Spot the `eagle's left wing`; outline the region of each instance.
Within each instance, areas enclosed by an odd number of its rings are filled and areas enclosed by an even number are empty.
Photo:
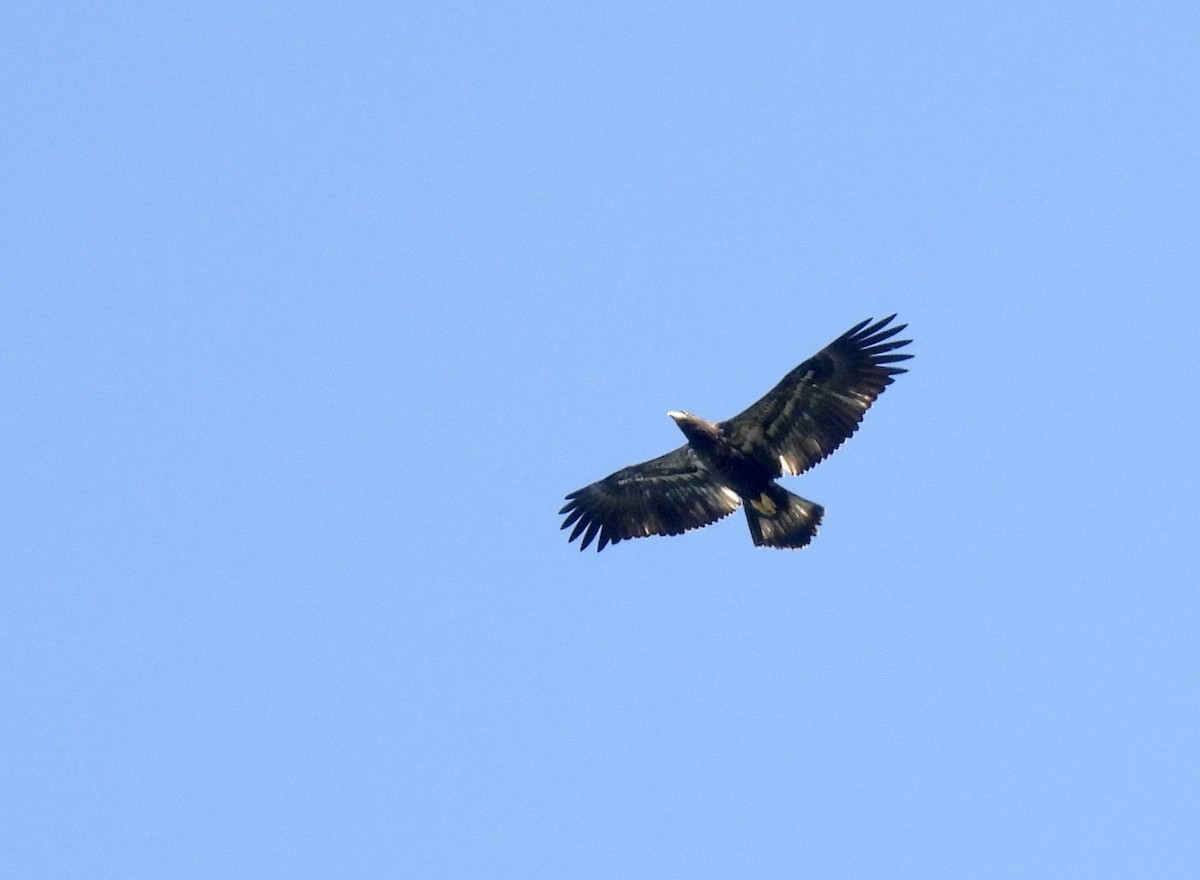
[[[674,535],[712,523],[736,510],[741,502],[737,494],[719,481],[699,460],[688,444],[660,457],[622,469],[601,480],[569,494],[560,514],[568,514],[561,528],[575,525],[569,540],[573,541],[582,534],[581,550],[599,535],[598,551],[625,539],[655,535]]]
[[[870,319],[859,323],[787,374],[771,391],[745,411],[721,424],[720,429],[734,444],[772,467],[776,475],[799,474],[826,458],[856,431],[864,413],[895,376],[907,370],[890,365],[911,358],[909,354],[891,354],[912,340],[888,341],[908,325],[888,326],[894,315],[872,324]]]

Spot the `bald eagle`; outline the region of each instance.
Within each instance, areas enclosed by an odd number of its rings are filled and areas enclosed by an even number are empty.
[[[582,537],[581,551],[598,537],[597,551],[628,538],[678,534],[718,521],[744,504],[752,541],[757,546],[800,549],[812,542],[825,508],[786,490],[774,481],[781,476],[802,474],[834,451],[856,431],[866,410],[903,369],[892,365],[913,355],[892,353],[912,340],[892,340],[907,324],[891,325],[894,314],[873,324],[871,318],[859,323],[791,371],[757,403],[725,422],[712,422],[682,411],[667,412],[688,440],[683,446],[660,457],[622,469],[565,497],[563,530],[574,525],[569,541]]]

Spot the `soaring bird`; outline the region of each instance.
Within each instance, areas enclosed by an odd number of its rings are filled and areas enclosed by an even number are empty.
[[[743,412],[723,422],[712,422],[683,411],[668,411],[688,442],[665,455],[624,468],[565,497],[563,530],[574,525],[569,541],[582,537],[581,551],[598,537],[597,551],[628,538],[678,534],[713,523],[744,505],[751,536],[755,546],[800,549],[812,542],[825,508],[779,486],[776,478],[803,473],[836,450],[855,431],[868,408],[897,375],[907,371],[892,365],[913,356],[894,352],[912,341],[892,339],[908,325],[891,325],[895,314],[879,321],[863,320],[788,373],[770,392]]]

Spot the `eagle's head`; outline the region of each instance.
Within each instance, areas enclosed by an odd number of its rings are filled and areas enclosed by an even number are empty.
[[[683,433],[691,440],[701,437],[708,438],[715,438],[718,433],[716,424],[685,411],[668,411],[668,416],[672,418]]]

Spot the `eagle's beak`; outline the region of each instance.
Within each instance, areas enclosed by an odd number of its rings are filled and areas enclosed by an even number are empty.
[[[679,411],[669,411],[667,414],[669,417],[678,422],[686,418],[686,413]]]

